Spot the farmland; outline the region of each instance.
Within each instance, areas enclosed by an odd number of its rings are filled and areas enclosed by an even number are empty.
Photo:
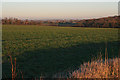
[[[74,69],[84,62],[86,62],[97,56],[100,52],[104,55],[105,49],[107,47],[108,54],[109,58],[112,57],[118,56],[118,30],[117,28],[92,28],[72,27],[64,27],[48,26],[28,25],[3,25],[2,30],[2,46],[3,66],[3,77],[7,76],[8,77],[12,76],[11,75],[10,70],[10,64],[8,54],[11,54],[14,59],[16,56],[18,68],[18,70],[24,71],[23,72],[24,77],[34,77],[34,76],[38,77],[41,75],[45,75],[50,76],[53,74],[70,69]]]

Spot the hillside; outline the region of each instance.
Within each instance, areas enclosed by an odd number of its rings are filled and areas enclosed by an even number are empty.
[[[34,25],[49,26],[63,26],[78,27],[90,27],[105,28],[120,28],[120,16],[115,16],[111,17],[107,17],[95,19],[91,19],[77,20],[31,20],[25,19],[27,20],[22,20],[15,18],[6,18],[2,19],[2,24],[4,25],[5,24],[20,25]]]

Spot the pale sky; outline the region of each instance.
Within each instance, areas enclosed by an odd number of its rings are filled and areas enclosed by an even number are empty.
[[[119,2],[120,0],[0,0],[3,2]]]
[[[118,15],[118,2],[112,2],[113,0],[108,0],[111,1],[111,2],[14,2],[15,0],[9,0],[7,3],[8,0],[7,0],[2,3],[2,15],[3,19],[5,17],[13,17],[20,18],[37,19],[74,19],[91,18],[95,18],[111,16]],[[10,2],[10,1],[14,1],[12,2]],[[86,0],[89,1],[91,0]],[[103,0],[106,1],[107,1],[107,0]],[[29,0],[31,1],[33,0]],[[38,0],[34,0],[36,1]],[[49,0],[51,1],[53,0]]]

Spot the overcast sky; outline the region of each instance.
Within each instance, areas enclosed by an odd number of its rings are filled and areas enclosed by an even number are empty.
[[[5,0],[2,4],[2,15],[3,19],[5,17],[15,17],[20,18],[37,19],[74,19],[91,18],[96,18],[110,16],[118,15],[118,2],[113,2],[116,0],[112,1],[114,0],[108,0],[111,1],[112,2],[34,2],[36,1],[32,2],[14,2],[15,0],[10,0],[7,3],[7,0],[6,1],[5,3]],[[84,0],[87,1],[91,1],[89,0]],[[13,1],[13,2],[9,2],[11,1]],[[18,1],[20,0],[16,0],[17,1]],[[107,0],[103,0],[106,1],[107,1]],[[33,0],[29,0],[31,1]],[[51,1],[53,0],[49,0]]]

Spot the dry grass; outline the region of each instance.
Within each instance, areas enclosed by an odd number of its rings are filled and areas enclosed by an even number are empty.
[[[103,59],[95,61],[90,62],[92,63],[87,62],[89,63],[84,63],[83,66],[82,64],[78,70],[76,70],[70,74],[70,77],[79,78],[117,78],[118,76],[118,65],[119,67],[118,63],[118,59],[120,60],[120,58],[115,58],[114,59],[110,59],[106,61],[103,60]]]
[[[17,75],[16,70],[16,57],[13,64],[13,60],[12,57],[13,56],[9,55],[11,64],[11,67],[12,79],[13,80],[15,79]]]
[[[118,63],[118,59],[120,62],[120,58],[113,58],[115,59],[111,59],[104,61],[106,60],[100,59],[96,61],[88,62],[81,65],[80,68],[72,72],[65,73],[63,72],[64,73],[59,73],[53,76],[56,78],[67,78],[65,77],[72,78],[118,78],[118,70],[119,66]]]
[[[120,62],[120,58],[118,58],[108,59],[107,48],[105,51],[105,59],[102,59],[102,55],[99,55],[96,60],[91,60],[91,62],[87,62],[81,65],[80,64],[80,68],[71,72],[69,71],[70,72],[65,72],[59,73],[54,75],[53,77],[58,78],[118,78],[119,74],[118,76],[118,70]]]
[[[22,71],[20,70],[15,70],[17,69],[16,62],[16,58],[13,60],[12,56],[9,54],[7,55],[10,57],[11,67],[11,76],[12,74],[11,80],[16,80],[17,76],[18,76],[18,72],[21,73],[21,77],[19,77],[23,80],[24,80]],[[7,80],[7,77],[6,78]]]
[[[81,65],[80,68],[72,72],[65,73],[63,72],[64,73],[59,73],[55,75],[54,76],[54,77],[59,78],[67,78],[65,77],[72,78],[118,78],[118,70],[119,66],[118,63],[118,59],[120,62],[120,58],[113,58],[115,59],[111,59],[104,61],[106,60],[100,59],[96,61],[88,62]]]

